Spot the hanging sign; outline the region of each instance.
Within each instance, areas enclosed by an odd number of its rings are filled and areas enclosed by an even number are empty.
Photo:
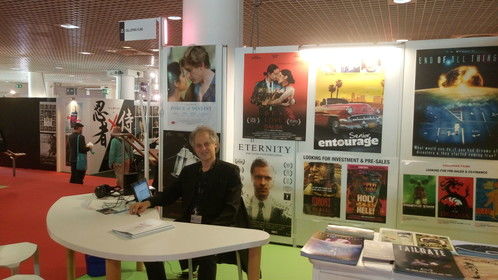
[[[147,19],[142,19],[122,21],[119,22],[120,37],[120,41],[146,40],[156,39],[156,26],[157,18],[149,18]]]

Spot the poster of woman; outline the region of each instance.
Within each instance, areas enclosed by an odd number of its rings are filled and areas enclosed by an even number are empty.
[[[179,131],[189,131],[201,124],[212,127],[218,132],[221,126],[221,113],[220,109],[221,99],[221,78],[222,74],[221,63],[221,50],[216,50],[221,47],[213,45],[207,45],[205,46],[186,46],[172,47],[165,50],[167,61],[167,66],[166,77],[163,77],[167,82],[166,112],[167,116],[166,128]]]
[[[308,65],[300,59],[297,51],[288,53],[268,53],[246,54],[244,60],[243,126],[243,138],[290,140],[304,141],[306,133],[306,115],[308,80]]]

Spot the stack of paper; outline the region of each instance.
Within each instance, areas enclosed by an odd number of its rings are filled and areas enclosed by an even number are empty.
[[[162,231],[168,230],[174,228],[174,225],[170,222],[157,219],[147,219],[131,224],[124,225],[113,229],[113,232],[121,236],[132,239],[140,237]]]

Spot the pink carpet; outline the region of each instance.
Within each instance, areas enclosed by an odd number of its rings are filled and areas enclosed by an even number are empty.
[[[93,192],[95,187],[102,184],[114,185],[116,179],[92,176],[86,176],[84,185],[72,184],[68,183],[70,174],[50,171],[23,169],[17,169],[16,177],[12,177],[12,168],[0,167],[0,239],[0,245],[27,241],[39,245],[41,276],[45,279],[53,280],[66,279],[66,263],[65,248],[55,242],[49,237],[46,226],[46,214],[53,203],[63,196]],[[76,253],[76,276],[87,274],[83,254]],[[20,273],[27,274],[33,273],[33,265],[31,259],[21,264]],[[0,268],[0,280],[10,275],[10,271],[6,268]],[[3,189],[1,186],[8,186]]]

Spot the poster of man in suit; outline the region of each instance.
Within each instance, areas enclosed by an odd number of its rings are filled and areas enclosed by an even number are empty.
[[[290,158],[283,157],[281,154],[290,153],[290,147],[285,146],[257,144],[239,144],[237,147],[246,151],[243,155],[237,156],[234,161],[240,168],[243,185],[243,197],[250,219],[250,224],[251,228],[260,229],[266,231],[271,234],[291,237],[293,205],[294,163]],[[261,149],[268,149],[274,151],[260,152],[250,152],[255,148],[259,151]]]

